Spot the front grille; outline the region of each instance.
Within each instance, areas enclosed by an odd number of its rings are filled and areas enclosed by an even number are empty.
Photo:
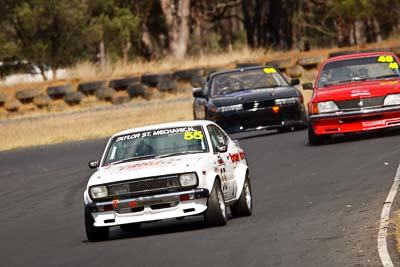
[[[376,97],[364,98],[356,99],[341,101],[337,101],[336,103],[339,109],[344,111],[349,110],[359,110],[367,108],[371,108],[382,107],[383,105],[384,100],[385,96],[379,96],[381,97]]]
[[[272,99],[272,100],[259,101],[255,101],[243,104],[243,109],[246,110],[261,108],[271,107],[274,106],[275,102],[276,101]]]
[[[166,176],[146,178],[133,180],[122,183],[107,185],[108,191],[108,198],[113,198],[111,199],[128,197],[138,195],[145,195],[154,193],[169,192],[177,191],[180,186],[179,179],[177,175],[171,176]]]

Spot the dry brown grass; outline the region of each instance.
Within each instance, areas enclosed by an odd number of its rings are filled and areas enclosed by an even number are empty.
[[[399,210],[394,213],[394,218],[393,220],[395,231],[396,245],[397,250],[400,254],[400,210]]]
[[[183,60],[179,61],[173,58],[169,57],[153,61],[143,61],[141,60],[129,63],[128,65],[124,65],[120,62],[110,65],[108,65],[104,71],[100,71],[98,67],[92,63],[88,62],[80,62],[68,71],[69,77],[84,80],[88,80],[107,77],[114,77],[133,76],[148,73],[158,73],[169,72],[177,70],[199,67],[229,67],[230,64],[237,62],[260,62],[267,55],[273,55],[273,52],[262,49],[253,50],[245,47],[244,49],[227,53],[211,54],[193,57],[189,57]]]
[[[83,62],[79,63],[67,70],[68,76],[62,80],[34,83],[30,83],[8,86],[0,81],[0,92],[5,92],[12,93],[18,90],[30,88],[46,88],[50,85],[58,85],[68,83],[76,86],[79,82],[99,80],[109,80],[113,78],[141,75],[145,73],[156,73],[169,72],[184,69],[199,67],[204,67],[233,68],[236,62],[264,63],[271,60],[291,58],[294,63],[300,57],[319,55],[327,55],[331,52],[342,50],[352,50],[359,49],[361,50],[375,48],[386,48],[400,46],[400,40],[395,38],[390,40],[369,44],[365,44],[349,47],[325,49],[315,49],[311,51],[304,52],[300,52],[296,50],[281,52],[270,49],[255,49],[245,48],[238,50],[213,54],[206,54],[199,56],[189,57],[181,61],[168,57],[158,60],[148,62],[138,60],[125,65],[120,62],[108,65],[104,71],[101,71],[98,66],[90,62]]]
[[[74,141],[106,137],[110,136],[117,132],[128,128],[171,121],[188,120],[192,119],[192,100],[185,98],[187,100],[176,102],[161,100],[152,101],[151,106],[137,106],[131,105],[112,109],[82,113],[63,114],[63,116],[44,117],[37,120],[11,121],[6,123],[0,124],[0,150],[8,150],[16,148]]]

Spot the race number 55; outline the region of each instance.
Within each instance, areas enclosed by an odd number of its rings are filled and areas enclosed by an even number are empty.
[[[194,139],[198,140],[203,138],[203,135],[201,131],[192,131],[194,132],[189,131],[184,133],[184,139],[186,140],[190,140]]]

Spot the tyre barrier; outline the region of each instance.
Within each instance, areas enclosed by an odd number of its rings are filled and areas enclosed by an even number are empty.
[[[77,88],[77,91],[81,92],[85,95],[91,95],[95,94],[96,90],[105,87],[105,81],[93,81],[95,82],[90,82],[80,83]]]
[[[73,87],[70,85],[64,85],[60,86],[52,86],[47,88],[47,93],[51,99],[52,98],[53,100],[57,99],[61,99],[68,93],[74,92],[73,91]]]
[[[132,98],[140,96],[144,96],[145,92],[147,88],[145,85],[139,83],[137,84],[131,84],[127,89],[127,91],[130,97]]]
[[[366,49],[360,50],[357,52],[361,53],[374,52],[383,52],[390,51],[390,48],[388,47],[384,48],[376,48]]]
[[[127,103],[131,100],[130,99],[129,95],[113,95],[111,98],[111,103],[114,105],[118,105],[122,104]]]
[[[100,100],[107,101],[111,101],[113,96],[116,92],[114,89],[110,88],[99,88],[95,93],[96,97]]]
[[[36,88],[32,88],[34,89],[28,89],[17,91],[15,94],[15,98],[22,102],[23,103],[31,103],[35,97],[41,94],[41,90]]]
[[[145,74],[141,77],[135,76],[109,80],[102,80],[90,82],[79,83],[74,91],[74,86],[67,84],[56,86],[50,86],[46,88],[45,92],[41,89],[34,88],[22,90],[12,93],[4,92],[0,93],[0,112],[6,113],[15,112],[29,112],[38,109],[48,109],[51,111],[61,111],[65,109],[70,105],[80,105],[84,106],[85,104],[95,106],[98,101],[108,101],[115,105],[126,103],[132,98],[140,96],[148,100],[159,97],[164,97],[164,92],[182,92],[187,91],[189,87],[188,82],[194,87],[203,87],[206,81],[206,76],[216,72],[231,69],[234,64],[231,64],[224,67],[198,67],[181,70],[170,73]],[[313,81],[317,73],[315,69],[328,57],[353,54],[360,52],[385,51],[391,51],[400,56],[400,46],[396,45],[395,46],[382,48],[361,50],[355,47],[345,50],[334,51],[320,55],[315,54],[311,56],[289,57],[280,58],[276,60],[266,60],[264,65],[273,66],[283,72],[287,76],[294,78],[301,78],[301,82],[308,81]],[[236,68],[241,68],[262,65],[255,62],[235,62]],[[297,61],[293,58],[299,58]]]
[[[109,87],[114,89],[115,90],[126,90],[131,84],[135,84],[140,83],[141,79],[140,77],[128,77],[130,78],[125,78],[113,80],[110,81],[108,85]]]
[[[313,56],[300,58],[297,62],[297,64],[307,69],[314,68],[318,66],[325,61],[325,57],[322,55],[316,55],[318,56]]]
[[[176,81],[168,78],[161,78],[159,82],[157,87],[159,91],[174,91],[176,89],[177,85]]]
[[[33,99],[33,104],[34,104],[39,108],[44,108],[49,106],[52,101],[52,100],[48,95],[42,94]]]
[[[141,81],[144,84],[153,87],[157,87],[159,81],[159,77],[162,75],[156,74],[146,74],[142,76]]]
[[[285,71],[288,67],[292,66],[292,59],[288,58],[285,59],[275,60],[265,62],[265,65],[272,66],[279,69],[281,71]]]
[[[4,104],[8,99],[9,98],[7,94],[1,93],[0,94],[0,107],[4,105]]]
[[[18,110],[18,112],[22,113],[23,114],[30,113],[35,111],[39,108],[32,103],[28,103],[30,104],[25,104],[21,106]]]
[[[349,55],[353,54],[358,53],[358,50],[343,50],[345,51],[340,51],[329,53],[328,58],[337,57],[335,56]]]
[[[251,63],[247,62],[245,63],[236,63],[236,68],[244,68],[251,67],[262,66],[262,64],[260,63]]]
[[[205,72],[206,71],[202,68],[193,68],[189,69],[181,70],[174,72],[173,77],[178,81],[182,81],[189,82],[193,76],[200,77],[204,76]]]
[[[11,100],[7,100],[4,104],[4,108],[8,111],[10,112],[14,112],[18,111],[18,110],[22,105],[22,103],[17,99],[9,99]]]
[[[295,65],[286,69],[288,70],[286,71],[288,75],[292,78],[297,78],[301,77],[304,71],[304,68],[302,66],[298,65]]]
[[[84,97],[84,94],[82,92],[76,91],[78,92],[71,92],[66,94],[63,98],[66,103],[72,106],[80,104],[80,103]]]
[[[195,88],[199,87],[203,87],[206,81],[206,78],[204,77],[197,77],[195,76],[191,78],[190,84]]]

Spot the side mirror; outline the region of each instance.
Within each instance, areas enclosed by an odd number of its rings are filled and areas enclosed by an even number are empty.
[[[227,152],[228,148],[227,145],[220,145],[217,147],[217,151],[220,153],[224,153]]]
[[[193,88],[192,91],[194,97],[198,97],[200,98],[204,97],[204,92],[202,88]]]
[[[311,83],[306,83],[302,84],[303,91],[304,90],[313,90],[313,84]]]
[[[241,147],[240,146],[239,140],[232,140],[232,141],[237,147]]]
[[[300,84],[300,80],[297,78],[293,78],[292,80],[291,78],[290,85],[293,86]]]
[[[90,161],[89,164],[88,162],[89,168],[94,169],[98,167],[99,167],[99,160],[94,160],[96,161]]]

